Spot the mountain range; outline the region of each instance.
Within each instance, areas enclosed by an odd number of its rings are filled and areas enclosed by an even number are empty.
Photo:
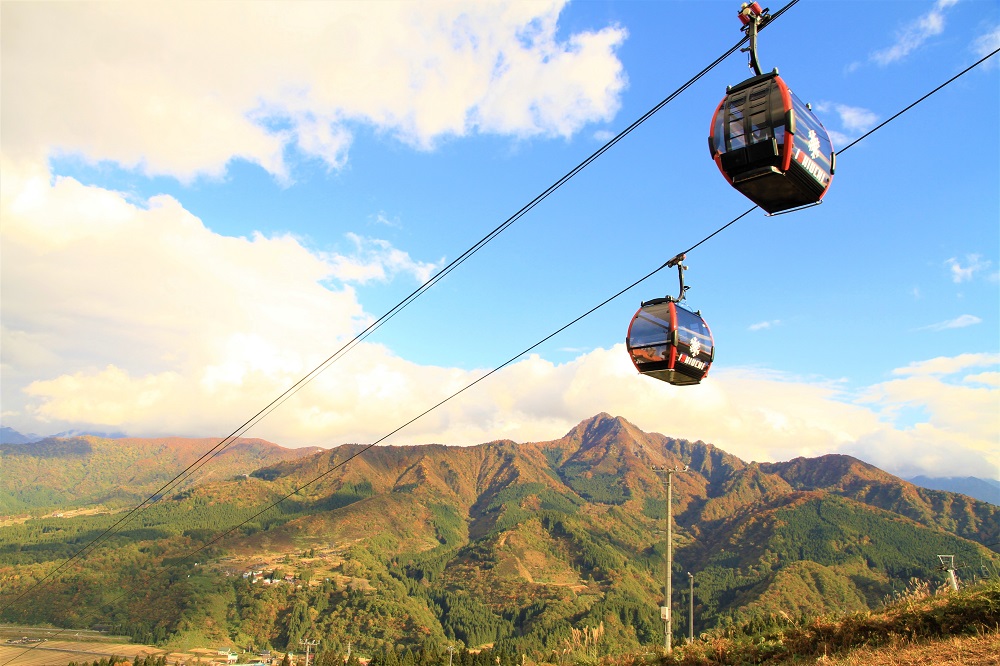
[[[924,488],[964,494],[975,499],[1000,506],[1000,480],[970,476],[962,477],[930,477],[923,474],[905,479],[911,483]],[[126,435],[122,433],[105,433],[77,431],[68,431],[45,437],[33,434],[23,434],[7,426],[1,426],[0,431],[0,444],[27,444],[49,439],[89,436],[105,439],[125,439]],[[307,451],[314,452],[316,448],[308,448]],[[138,442],[144,438],[132,438]],[[179,441],[180,437],[173,440]]]
[[[289,450],[258,440],[242,440],[205,466],[213,473],[161,500],[75,571],[0,614],[1,621],[69,626],[104,624],[146,641],[175,641],[196,632],[217,643],[282,647],[312,636],[334,647],[350,641],[359,651],[422,641],[450,641],[544,654],[564,648],[576,629],[601,627],[605,649],[630,649],[661,642],[668,476],[672,493],[674,602],[692,603],[697,629],[872,608],[916,578],[944,582],[938,555],[953,555],[962,579],[994,574],[1000,561],[1000,507],[964,495],[920,487],[849,456],[832,455],[773,463],[748,463],[710,444],[644,432],[623,418],[598,413],[556,440],[522,443],[504,440],[470,446],[341,446],[327,450]],[[125,506],[216,444],[214,440],[112,440],[84,437],[0,447],[0,506],[37,515],[0,533],[0,597],[15,594],[104,527],[116,514],[40,519],[37,510],[102,503],[108,507]],[[687,615],[677,612],[673,629],[686,635]],[[114,591],[134,587],[144,592],[123,598]],[[298,581],[284,587],[257,579]]]
[[[911,483],[926,488],[964,494],[973,498],[1000,506],[1000,482],[995,479],[980,478],[971,476],[963,477],[929,477],[921,475],[907,479]]]

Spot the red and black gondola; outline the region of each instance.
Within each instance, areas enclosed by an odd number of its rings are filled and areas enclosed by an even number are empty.
[[[634,365],[640,373],[675,385],[685,385],[698,384],[707,374],[714,358],[714,342],[711,332],[699,312],[693,312],[679,305],[676,299],[668,297],[643,302],[631,321],[627,334],[626,345]]]
[[[756,30],[769,18],[756,2],[742,7],[740,17],[751,37],[750,48],[751,65],[756,75],[727,90],[712,119],[709,143],[711,154],[721,172],[733,187],[770,214],[819,203],[830,186],[835,168],[835,154],[829,134],[809,106],[798,99],[775,69],[768,74],[761,74],[756,54]]]

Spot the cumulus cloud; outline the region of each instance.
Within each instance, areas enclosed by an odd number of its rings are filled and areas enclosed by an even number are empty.
[[[4,149],[10,159],[37,161],[53,154],[76,154],[93,161],[107,160],[151,174],[167,174],[183,179],[223,174],[229,160],[242,159],[259,165],[280,179],[290,177],[284,152],[292,148],[337,168],[346,163],[355,125],[368,124],[411,145],[427,148],[443,137],[483,132],[523,136],[569,136],[591,122],[610,119],[617,110],[626,79],[616,51],[627,35],[619,26],[559,35],[556,24],[565,1],[453,3],[345,2],[198,3],[194,2],[95,3],[13,3],[5,6],[2,38]]]
[[[282,377],[306,369],[315,359],[294,349],[326,350],[369,322],[350,286],[333,286],[341,257],[310,252],[291,236],[236,238],[214,234],[170,196],[157,196],[142,205],[130,203],[124,195],[66,178],[52,179],[46,171],[24,172],[4,162],[0,201],[3,297],[0,306],[2,322],[3,401],[7,413],[24,402],[19,390],[34,380],[30,396],[92,394],[86,406],[42,405],[37,416],[72,422],[87,414],[107,422],[106,397],[119,390],[125,404],[143,404],[162,418],[166,402],[150,397],[188,391],[192,385],[219,386],[246,377]],[[396,272],[427,269],[382,243],[380,257]]]
[[[937,0],[929,11],[910,23],[897,33],[896,40],[893,44],[872,54],[871,60],[880,65],[885,66],[900,61],[919,48],[929,39],[943,33],[945,26],[945,10],[956,4],[958,0]]]
[[[997,372],[965,374],[969,369],[987,366],[995,368],[1000,362],[1000,354],[964,354],[953,358],[942,357],[911,365],[893,373],[900,377],[871,387],[858,402],[874,407],[890,423],[905,409],[918,409],[926,416],[919,422],[907,428],[891,428],[868,433],[850,447],[859,451],[869,451],[869,461],[885,467],[891,459],[903,473],[928,473],[935,476],[974,474],[995,477],[1000,470],[1000,452],[997,448],[997,438],[1000,431],[1000,391],[991,379]],[[893,451],[907,450],[906,459],[893,458]]]

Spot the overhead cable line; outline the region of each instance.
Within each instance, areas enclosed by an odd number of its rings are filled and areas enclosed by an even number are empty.
[[[130,510],[102,532],[0,610],[5,611],[51,577],[119,532],[140,513],[188,479],[209,461],[221,453],[246,432],[384,324],[445,277],[584,169],[740,48],[750,38],[746,36],[737,43],[568,172],[403,299],[281,394],[135,507]],[[771,22],[800,1],[792,0],[773,15]]]
[[[658,273],[669,265],[668,261],[614,294],[496,367],[371,443],[362,447],[344,459],[331,465],[328,469],[273,502],[236,525],[223,532],[181,558],[177,562],[186,562],[209,547],[217,543],[288,499],[316,483],[364,453],[514,362],[562,332]],[[996,49],[933,90],[846,146],[841,153],[858,143],[987,60],[999,53],[1000,49]],[[700,246],[758,208],[753,206],[705,237],[683,252],[685,254]],[[99,607],[113,606],[127,596],[133,590],[129,589]],[[5,666],[35,647],[31,646],[0,665]],[[146,579],[147,583],[164,574],[162,570]],[[62,628],[55,635],[71,630]],[[96,615],[95,610],[83,618]]]

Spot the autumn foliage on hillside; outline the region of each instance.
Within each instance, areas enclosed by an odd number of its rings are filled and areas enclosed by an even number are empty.
[[[969,645],[963,664],[996,664],[1000,646],[1000,582],[995,579],[954,592],[939,590],[935,595],[928,583],[914,580],[906,591],[887,600],[887,606],[877,611],[863,611],[837,617],[821,616],[802,622],[793,622],[782,616],[776,615],[705,634],[691,644],[679,647],[671,657],[662,662],[696,666],[750,664],[837,663],[898,664],[945,663],[944,654],[964,644]],[[897,661],[887,655],[906,650],[918,656],[915,662]],[[981,662],[976,656],[984,647],[991,656]],[[851,655],[864,655],[868,661],[855,662]],[[938,655],[931,661],[925,661],[929,655]]]

